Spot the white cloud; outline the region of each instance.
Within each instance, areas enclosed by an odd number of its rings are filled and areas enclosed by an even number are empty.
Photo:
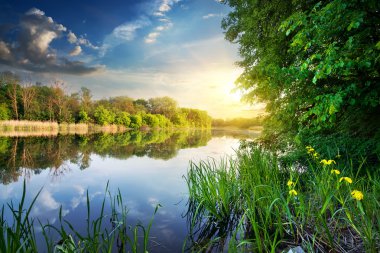
[[[170,20],[166,18],[160,18],[159,21],[164,22],[170,22]]]
[[[153,32],[149,33],[147,37],[145,39],[145,43],[149,43],[148,44],[156,42],[157,38],[160,34],[161,33],[156,32]]]
[[[58,209],[60,206],[60,204],[55,200],[50,192],[46,190],[43,190],[40,194],[38,199],[38,203],[45,208],[51,210]]]
[[[82,50],[82,48],[78,45],[71,51],[70,51],[69,55],[72,56],[76,56],[80,54],[81,54]]]
[[[170,29],[173,25],[173,23],[169,22],[163,25],[157,26],[155,30],[157,31],[161,31],[159,32]]]
[[[68,29],[64,26],[54,21],[53,18],[46,16],[44,12],[36,8],[32,8],[20,17],[19,23],[14,25],[15,36],[9,37],[7,41],[0,41],[0,63],[10,67],[10,66],[21,69],[38,72],[45,72],[66,73],[78,75],[82,74],[86,74],[98,71],[99,67],[87,67],[84,62],[78,61],[70,61],[66,58],[57,56],[57,50],[51,47],[51,43],[55,40],[61,38]],[[76,37],[70,30],[67,36],[68,40],[74,42]],[[79,47],[71,54],[79,54]],[[87,44],[91,45],[88,41]]]
[[[133,22],[123,24],[117,27],[113,30],[112,34],[115,38],[124,40],[125,41],[130,41],[134,39],[136,35],[136,31],[150,24],[150,22],[144,17],[141,18]]]
[[[174,24],[169,21],[164,24],[160,25],[155,28],[153,32],[150,33],[146,36],[144,41],[148,44],[155,43],[157,39],[161,34],[161,32],[170,29],[173,25]]]
[[[162,12],[166,12],[170,10],[171,8],[167,3],[163,3],[159,8],[159,11]]]
[[[8,46],[4,41],[0,41],[0,59],[10,60],[11,56],[11,52]]]
[[[32,8],[25,13],[27,15],[37,15],[44,16],[45,14],[44,12],[34,7]]]
[[[100,57],[103,57],[107,52],[109,50],[121,44],[132,41],[136,38],[136,34],[138,30],[150,25],[150,22],[148,18],[144,16],[141,16],[140,18],[132,22],[125,23],[114,28],[111,34],[107,35],[105,38],[101,47],[99,47],[100,51]]]
[[[204,19],[208,19],[216,17],[223,17],[223,14],[219,13],[221,14],[214,13],[210,13],[201,17]]]
[[[77,42],[77,40],[78,40],[76,35],[71,31],[69,31],[69,33],[67,35],[68,42],[72,44]]]
[[[165,16],[165,13],[171,10],[173,5],[176,3],[180,2],[180,0],[159,0],[161,1],[157,1],[156,4],[158,6],[155,12],[154,13],[155,16]]]
[[[99,47],[94,45],[87,39],[82,36],[78,39],[78,44],[80,45],[84,45],[84,46],[97,50],[101,48]]]
[[[67,33],[67,38],[68,42],[72,44],[83,45],[90,48],[97,50],[101,48],[99,47],[94,45],[87,39],[82,35],[78,38],[72,31],[69,31],[68,35]]]

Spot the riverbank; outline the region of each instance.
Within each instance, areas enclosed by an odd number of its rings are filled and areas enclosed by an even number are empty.
[[[93,124],[76,123],[59,123],[55,122],[33,121],[22,121],[11,120],[7,121],[0,121],[0,136],[15,136],[19,137],[26,136],[54,136],[60,134],[85,134],[101,132],[114,133],[123,132],[130,129],[120,125],[105,125],[105,126]]]
[[[45,136],[56,136],[59,134],[77,134],[82,135],[105,132],[106,133],[122,133],[126,131],[135,130],[132,128],[128,128],[122,125],[117,125],[113,124],[109,125],[100,125],[89,123],[62,123],[46,121],[36,121],[10,120],[8,121],[0,121],[0,136],[9,137]],[[234,133],[238,136],[245,135],[250,135],[257,136],[261,133],[262,127],[257,127],[250,129],[242,129],[230,127],[220,127],[214,128],[200,128],[202,129],[209,129],[216,133],[220,132],[222,134],[227,131],[230,133]],[[146,126],[144,126],[137,130],[143,131],[172,129],[173,130],[189,130],[194,129],[198,130],[199,128],[181,128],[177,127],[163,128],[153,128]]]
[[[196,245],[198,251],[265,252],[287,251],[291,248],[299,246],[306,252],[377,252],[380,248],[380,197],[380,177],[376,171],[365,171],[365,159],[359,167],[353,167],[349,158],[337,157],[322,157],[310,146],[305,151],[310,158],[303,164],[280,165],[276,156],[253,144],[247,144],[237,151],[236,158],[231,158],[216,162],[215,160],[203,161],[197,164],[192,163],[186,178],[189,190],[189,207],[187,218],[191,225],[190,244]]]

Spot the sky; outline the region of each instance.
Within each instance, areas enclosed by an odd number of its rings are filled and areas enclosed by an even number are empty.
[[[63,82],[66,93],[77,92],[82,86],[91,89],[94,99],[99,99],[117,96],[128,96],[135,99],[168,96],[176,100],[180,107],[187,107],[205,110],[214,118],[252,117],[262,112],[262,105],[250,105],[240,102],[240,92],[233,92],[234,82],[242,71],[234,63],[239,60],[238,45],[226,41],[221,26],[221,20],[230,10],[228,6],[222,4],[217,0],[82,0],[71,1],[32,0],[28,1],[14,0],[0,0],[0,8],[2,13],[0,17],[0,71],[11,71],[21,76],[25,82],[41,82],[48,85],[56,81]]]

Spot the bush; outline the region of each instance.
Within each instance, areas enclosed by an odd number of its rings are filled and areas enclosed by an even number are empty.
[[[143,124],[143,122],[142,118],[140,114],[135,114],[137,115],[130,115],[130,127],[135,129],[139,129]]]
[[[118,125],[122,125],[126,127],[129,127],[131,122],[131,120],[128,113],[126,112],[120,112],[116,113],[116,115],[114,123]]]
[[[101,125],[106,125],[114,123],[115,119],[115,114],[102,106],[99,106],[95,109],[94,116],[96,123],[97,123]]]
[[[0,103],[0,120],[6,120],[10,119],[10,115],[11,113],[9,109],[6,104],[2,103],[1,105]]]

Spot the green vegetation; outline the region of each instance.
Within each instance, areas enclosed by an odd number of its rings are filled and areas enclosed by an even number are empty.
[[[238,64],[244,70],[236,82],[238,89],[242,90],[246,101],[267,103],[263,134],[257,143],[243,143],[235,157],[219,162],[211,161],[191,164],[187,179],[190,196],[188,215],[191,234],[189,238],[190,248],[201,252],[210,250],[236,252],[274,252],[285,251],[295,246],[301,246],[305,252],[379,252],[380,246],[380,178],[379,174],[380,140],[380,74],[380,40],[379,19],[380,2],[375,0],[353,1],[341,0],[319,1],[278,0],[274,1],[222,0],[233,9],[222,23],[226,39],[239,45],[239,52],[242,58]],[[215,120],[214,124],[225,124]]]
[[[353,167],[351,163],[341,158],[329,159],[322,159],[311,146],[304,153],[309,153],[307,167],[300,164],[289,166],[281,166],[275,155],[252,143],[243,143],[235,158],[225,159],[218,163],[213,160],[197,164],[191,163],[186,180],[188,184],[190,197],[187,216],[190,226],[189,244],[192,250],[202,252],[212,249],[221,252],[224,248],[231,252],[277,252],[299,244],[307,252],[377,252],[380,248],[380,215],[378,211],[380,207],[380,178],[369,175],[361,176],[359,171],[363,169],[364,162],[358,167]]]
[[[183,108],[179,108],[176,101],[168,97],[151,98],[147,100],[141,99],[134,100],[126,96],[114,97],[108,99],[92,100],[92,95],[90,90],[83,87],[80,92],[69,94],[65,94],[64,89],[64,84],[57,82],[50,86],[45,86],[38,83],[34,85],[28,84],[22,84],[19,77],[9,72],[2,72],[0,75],[0,120],[14,120],[47,121],[62,123],[76,123],[97,124],[103,126],[115,124],[128,128],[181,128],[185,127],[200,128],[211,128],[211,118],[206,111],[195,109]]]
[[[239,45],[239,51],[242,58],[238,65],[244,70],[237,82],[238,88],[245,92],[245,100],[265,102],[267,114],[262,142],[268,147],[284,150],[291,146],[290,151],[301,153],[302,147],[312,143],[326,156],[330,146],[348,153],[354,158],[365,156],[372,160],[378,160],[377,155],[380,151],[380,122],[377,117],[380,113],[379,56],[380,50],[380,40],[379,19],[380,2],[375,0],[353,1],[342,0],[324,1],[309,1],[279,0],[273,1],[223,0],[233,9],[223,21],[222,26],[225,30],[226,39]]]
[[[238,118],[223,120],[225,119],[213,119],[212,122],[212,127],[218,128],[231,127],[236,127],[242,129],[255,129],[261,127],[263,124],[263,117],[257,117],[255,118]]]
[[[62,217],[62,207],[59,212],[59,226],[48,224],[43,225],[41,221],[38,221],[41,226],[43,235],[46,245],[44,252],[113,252],[117,249],[117,252],[148,252],[149,244],[149,235],[153,220],[153,216],[147,226],[140,224],[131,226],[127,222],[127,208],[124,203],[120,190],[114,197],[110,192],[107,184],[99,216],[95,219],[91,218],[91,209],[89,195],[87,190],[87,233],[81,234],[75,226]],[[9,224],[4,217],[4,205],[0,217],[0,250],[2,253],[27,252],[41,252],[41,248],[37,248],[36,233],[34,226],[36,222],[31,216],[31,210],[40,193],[36,195],[29,206],[25,207],[26,187],[24,182],[22,196],[20,203],[16,206],[11,203],[7,205],[13,216],[13,223]],[[60,239],[58,243],[53,242],[52,239],[54,232]],[[155,215],[160,205],[157,205],[154,211]],[[108,220],[111,224],[105,224]]]

